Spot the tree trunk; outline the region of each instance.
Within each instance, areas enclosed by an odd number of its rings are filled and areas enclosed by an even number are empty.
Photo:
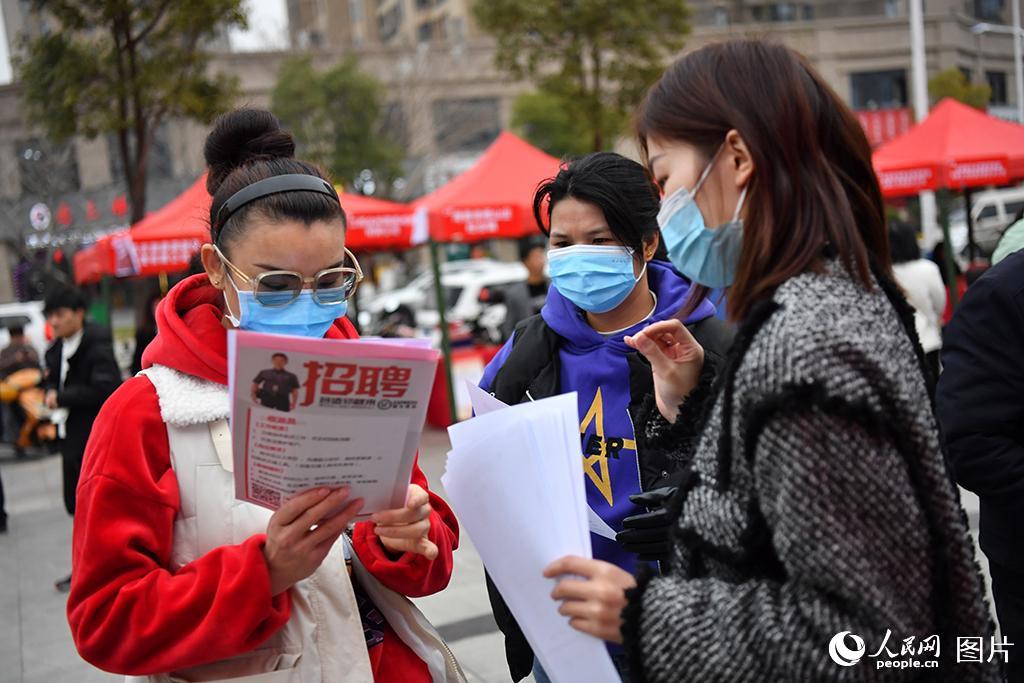
[[[129,87],[132,109],[131,115],[135,146],[134,168],[129,180],[129,193],[131,200],[131,224],[136,223],[146,215],[146,190],[148,165],[149,135],[145,110],[143,106],[136,62],[136,52],[139,38],[131,36],[131,20],[126,23],[126,36],[125,47],[127,55],[129,75]]]
[[[605,142],[603,128],[604,120],[602,108],[603,102],[601,95],[601,75],[602,68],[600,46],[596,43],[591,46],[591,56],[593,81],[592,96],[592,119],[594,130],[594,152],[603,151]]]

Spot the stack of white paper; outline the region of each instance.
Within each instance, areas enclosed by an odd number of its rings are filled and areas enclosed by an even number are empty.
[[[556,682],[614,683],[620,680],[603,641],[574,630],[550,596],[556,580],[543,578],[544,567],[565,555],[592,557],[575,393],[483,413],[482,405],[475,405],[479,416],[449,428],[452,446],[443,480],[448,499],[479,552],[485,566],[519,624],[550,679]],[[499,403],[490,405],[491,411],[504,405]]]

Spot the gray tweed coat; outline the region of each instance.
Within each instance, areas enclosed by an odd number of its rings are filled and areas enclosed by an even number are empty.
[[[674,425],[668,425],[648,401],[645,434],[648,449],[660,445],[690,463],[690,476],[672,503],[679,512],[670,564],[660,576],[642,575],[625,613],[624,632],[633,681],[660,683],[728,681],[999,681],[1002,673],[997,663],[957,663],[957,637],[984,637],[984,659],[988,658],[993,627],[965,516],[945,464],[911,313],[895,286],[885,281],[869,293],[834,262],[823,274],[804,274],[787,282],[745,322],[713,388],[707,374]],[[846,630],[839,652],[865,651],[852,666],[840,666],[830,655],[830,642]],[[881,661],[934,662],[938,668],[878,668]],[[918,654],[925,638],[940,637],[939,653]],[[913,637],[913,657],[902,655],[903,639]],[[711,405],[705,422],[692,412]],[[691,424],[705,424],[699,433],[688,433]]]

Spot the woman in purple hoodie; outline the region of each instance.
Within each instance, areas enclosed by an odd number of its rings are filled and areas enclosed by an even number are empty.
[[[594,556],[633,572],[640,561],[654,562],[663,559],[668,548],[667,521],[662,503],[674,490],[676,474],[684,464],[644,444],[642,431],[633,427],[644,423],[654,407],[651,367],[623,338],[656,322],[681,318],[700,341],[708,359],[701,381],[710,388],[716,364],[731,342],[731,330],[717,318],[704,288],[695,287],[666,261],[655,259],[660,247],[657,218],[661,195],[642,165],[615,153],[595,153],[569,163],[537,190],[533,210],[540,230],[549,237],[549,266],[552,285],[541,313],[518,324],[512,337],[487,368],[480,386],[509,405],[574,391],[578,393],[581,441]],[[507,659],[512,678],[518,682],[532,671],[539,683],[547,680],[522,633],[494,585],[487,581],[494,615],[505,637]],[[678,425],[678,439],[695,438],[698,424]],[[624,667],[619,646],[609,646],[621,671]]]

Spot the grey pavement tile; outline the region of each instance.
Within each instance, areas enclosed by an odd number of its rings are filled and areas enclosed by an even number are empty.
[[[449,645],[471,682],[488,683],[507,683],[510,679],[505,659],[503,640],[500,633],[487,634],[454,642]]]

